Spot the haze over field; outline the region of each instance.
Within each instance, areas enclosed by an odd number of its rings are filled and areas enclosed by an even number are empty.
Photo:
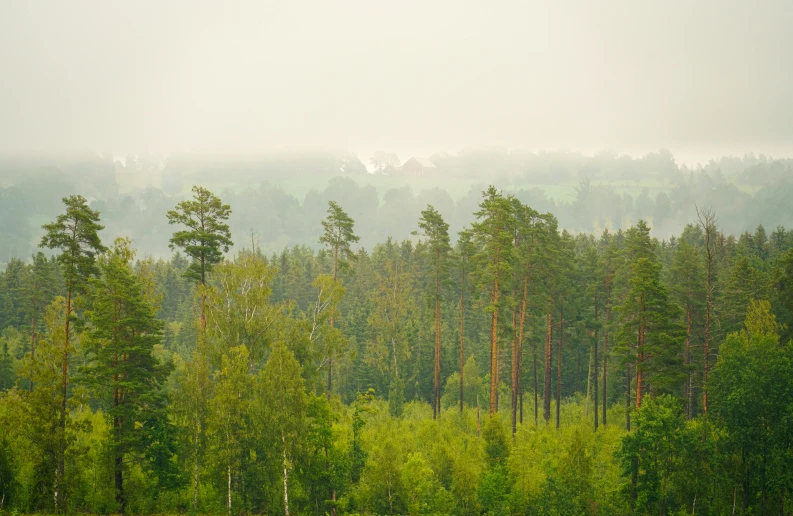
[[[511,0],[490,4],[454,1],[385,3],[356,0],[341,2],[214,2],[179,0],[169,2],[37,1],[0,3],[0,154],[102,152],[106,155],[149,154],[254,154],[272,150],[317,148],[353,151],[364,159],[381,148],[405,157],[457,150],[467,145],[492,145],[533,150],[566,149],[588,152],[610,149],[638,156],[662,148],[670,149],[681,162],[692,164],[725,154],[763,153],[778,156],[793,154],[793,60],[788,57],[793,44],[793,4],[783,0],[756,2],[684,2],[576,1],[559,3]]]

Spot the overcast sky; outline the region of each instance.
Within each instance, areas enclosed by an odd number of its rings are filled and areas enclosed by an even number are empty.
[[[419,154],[471,145],[494,145],[532,149],[611,150],[635,154],[664,147],[685,159],[717,153],[761,152],[793,155],[793,1],[756,1],[481,1],[265,0],[251,2],[178,0],[153,2],[0,0],[0,153],[100,151],[106,153],[247,153],[286,148],[341,148],[366,154],[378,149]]]

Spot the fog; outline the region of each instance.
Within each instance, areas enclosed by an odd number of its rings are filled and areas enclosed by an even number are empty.
[[[180,153],[253,154],[278,149],[343,149],[366,156],[379,149],[422,156],[467,145],[494,145],[528,149],[615,150],[636,155],[667,147],[682,161],[700,160],[726,153],[763,152],[777,156],[793,154],[793,58],[793,3],[781,0],[758,3],[707,0],[696,2],[575,1],[554,3],[511,0],[491,3],[450,1],[385,3],[360,0],[268,2],[128,2],[98,1],[0,1],[0,154],[106,153]]]

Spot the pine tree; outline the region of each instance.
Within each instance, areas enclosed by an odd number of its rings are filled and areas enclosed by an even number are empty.
[[[99,261],[100,276],[90,282],[92,287],[88,299],[87,319],[91,323],[85,348],[87,364],[79,371],[82,382],[89,386],[104,406],[108,417],[112,422],[111,446],[114,462],[114,480],[118,510],[124,514],[127,504],[124,475],[130,455],[143,456],[149,441],[145,435],[165,404],[165,397],[162,387],[170,371],[170,365],[163,365],[153,355],[154,346],[160,343],[162,324],[156,317],[156,308],[146,298],[141,280],[133,273],[130,263],[135,257],[128,240],[117,239],[111,251],[101,257]]]
[[[680,239],[675,250],[672,265],[669,272],[671,286],[670,293],[673,300],[684,309],[684,313],[686,332],[684,359],[687,377],[684,388],[684,395],[686,399],[686,414],[689,419],[693,417],[695,409],[694,394],[696,388],[694,384],[693,352],[696,327],[694,322],[700,320],[704,305],[704,296],[705,280],[701,257],[695,247],[691,245],[684,239]]]
[[[219,197],[208,190],[199,186],[192,187],[193,199],[180,202],[175,209],[168,211],[167,216],[169,224],[180,224],[188,228],[174,232],[168,247],[172,249],[181,248],[191,260],[185,271],[185,277],[198,283],[200,299],[200,332],[198,338],[198,353],[194,355],[193,360],[203,362],[193,364],[198,375],[199,387],[195,401],[197,410],[193,414],[197,419],[194,426],[198,434],[196,440],[193,489],[193,508],[197,509],[198,499],[201,442],[204,442],[204,435],[206,404],[208,398],[207,385],[209,378],[206,343],[206,319],[207,275],[223,258],[223,253],[228,251],[233,244],[229,227],[226,223],[231,213],[230,206],[222,203]]]
[[[52,276],[49,262],[42,252],[38,252],[33,258],[32,263],[27,269],[22,288],[21,296],[23,300],[23,308],[26,320],[30,321],[30,351],[31,359],[35,360],[36,331],[44,310],[54,293]],[[34,379],[30,378],[29,389],[33,391]]]
[[[711,352],[711,328],[713,317],[713,302],[714,278],[715,272],[714,268],[716,256],[716,241],[718,236],[717,217],[711,209],[707,208],[701,210],[697,207],[698,222],[704,234],[705,256],[705,308],[702,379],[702,409],[706,414],[708,407],[708,376]]]
[[[337,281],[339,267],[346,265],[347,260],[353,259],[354,255],[351,250],[351,244],[358,242],[360,238],[354,234],[354,221],[335,201],[329,201],[328,215],[326,219],[322,221],[323,233],[319,241],[333,251],[333,282]],[[332,381],[333,355],[328,355],[327,360],[328,367],[326,396],[330,399],[332,388]],[[329,325],[334,327],[335,314],[331,313]]]
[[[521,291],[521,299],[519,307],[515,298],[516,305],[514,310],[512,360],[512,434],[515,435],[517,428],[517,420],[523,421],[523,353],[524,333],[529,301],[530,278],[537,268],[537,254],[539,243],[538,233],[540,232],[543,220],[536,211],[521,203],[517,199],[513,199],[513,208],[515,216],[515,284],[514,290]]]
[[[192,260],[185,272],[185,276],[205,288],[207,275],[214,266],[223,260],[223,253],[228,251],[233,244],[229,227],[226,223],[231,213],[230,205],[224,204],[218,197],[208,190],[199,186],[192,187],[193,199],[180,202],[175,209],[168,211],[167,216],[169,224],[180,224],[188,228],[174,232],[170,240],[169,246],[172,250],[178,248],[183,249]],[[205,293],[201,293],[201,321],[202,329],[206,328],[205,309]]]
[[[62,270],[65,283],[66,296],[62,358],[61,363],[61,384],[59,418],[60,433],[65,440],[67,412],[69,361],[71,346],[72,323],[77,322],[77,317],[74,310],[74,297],[85,292],[89,279],[97,274],[96,259],[97,255],[105,250],[98,233],[104,228],[99,222],[99,212],[90,209],[84,197],[77,195],[64,198],[65,212],[57,217],[55,222],[42,226],[46,233],[41,240],[40,246],[61,251],[57,258]],[[57,512],[63,509],[63,495],[61,486],[65,468],[66,441],[64,440],[57,452],[58,458],[54,475],[54,507]]]
[[[446,287],[449,281],[449,272],[451,247],[448,231],[449,226],[438,211],[429,204],[422,213],[418,225],[422,231],[421,235],[426,238],[427,252],[430,263],[430,275],[433,291],[430,297],[434,308],[434,326],[435,334],[434,357],[433,392],[433,420],[440,414],[441,383],[441,305],[443,298],[442,290]]]
[[[490,292],[490,302],[486,309],[491,314],[490,345],[491,362],[490,369],[490,417],[494,416],[496,409],[496,400],[498,385],[498,360],[499,346],[498,321],[503,302],[501,298],[502,290],[510,277],[513,254],[513,236],[512,227],[514,223],[512,202],[491,186],[483,194],[484,198],[479,205],[479,210],[475,214],[477,221],[471,227],[480,251],[476,258],[481,284],[488,285]]]
[[[677,388],[682,375],[680,347],[682,332],[677,322],[680,307],[669,302],[667,289],[661,282],[661,264],[653,251],[654,245],[649,236],[649,228],[640,220],[636,227],[630,229],[626,241],[628,281],[628,291],[622,304],[617,308],[620,315],[621,325],[618,337],[626,364],[635,361],[635,407],[639,408],[650,383],[654,393],[679,395]]]
[[[466,230],[459,233],[456,254],[456,260],[460,276],[460,295],[459,336],[460,340],[459,349],[459,363],[460,389],[459,404],[460,412],[463,413],[464,395],[464,380],[465,360],[464,356],[465,346],[465,308],[466,280],[472,269],[472,262],[476,250],[470,230]]]

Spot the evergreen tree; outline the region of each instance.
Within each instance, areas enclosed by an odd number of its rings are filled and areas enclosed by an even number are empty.
[[[490,301],[486,309],[490,314],[491,324],[490,335],[490,417],[494,416],[496,409],[496,399],[498,386],[499,316],[503,303],[501,296],[511,274],[511,264],[513,257],[513,238],[512,227],[514,223],[512,202],[491,186],[483,194],[484,199],[479,203],[479,210],[474,214],[478,220],[471,227],[480,251],[476,258],[480,282],[488,287]]]
[[[466,281],[472,270],[472,263],[476,250],[475,246],[472,240],[472,235],[470,230],[464,230],[459,233],[455,257],[460,277],[460,295],[459,336],[460,340],[459,351],[459,377],[460,385],[459,404],[460,412],[463,413],[464,397],[465,343],[465,296],[467,287]]]
[[[433,290],[430,297],[434,308],[434,326],[435,334],[434,357],[433,392],[433,420],[440,414],[441,383],[441,304],[443,300],[442,290],[449,283],[449,265],[451,248],[447,224],[439,212],[429,204],[426,209],[421,212],[421,217],[418,224],[422,231],[421,235],[426,238],[427,252],[430,263],[430,276]]]
[[[326,219],[322,221],[323,233],[319,241],[333,251],[333,282],[337,281],[339,267],[346,265],[346,261],[354,258],[350,245],[359,241],[359,237],[354,234],[354,222],[340,206],[335,201],[329,201],[328,214]],[[332,378],[333,356],[329,354],[327,362],[328,366],[327,383],[327,396],[330,400],[332,389]],[[331,313],[329,326],[334,327],[335,313]]]
[[[668,393],[678,395],[677,384],[681,376],[680,329],[677,322],[679,307],[669,302],[667,288],[660,282],[661,265],[653,251],[655,246],[649,237],[649,228],[641,221],[629,231],[626,245],[629,289],[622,304],[617,308],[621,318],[621,326],[618,336],[626,362],[635,362],[635,407],[639,408],[650,382],[654,394]]]
[[[55,222],[42,226],[46,233],[41,240],[40,247],[60,250],[57,259],[61,267],[65,285],[66,294],[61,372],[61,385],[59,415],[59,432],[63,436],[54,473],[54,484],[53,495],[55,511],[64,509],[61,483],[64,476],[66,445],[65,439],[67,411],[69,364],[69,356],[71,349],[72,322],[77,322],[74,306],[74,297],[85,292],[89,279],[97,274],[96,256],[105,250],[98,233],[104,228],[99,222],[99,212],[90,209],[84,197],[77,195],[63,198],[66,211],[57,217]]]
[[[228,251],[233,244],[228,224],[226,224],[231,212],[230,206],[223,203],[218,197],[208,190],[199,186],[192,187],[193,199],[180,202],[175,209],[168,211],[167,216],[169,224],[179,224],[188,228],[174,232],[170,240],[169,248],[182,248],[191,261],[185,272],[185,276],[205,287],[207,273],[223,259],[223,253]],[[205,309],[205,294],[201,293],[201,318],[202,328],[206,328]]]
[[[41,251],[33,256],[33,262],[28,268],[22,288],[21,297],[26,320],[30,322],[30,351],[31,359],[35,359],[35,353],[37,329],[44,310],[54,293],[53,276],[50,270],[50,263]],[[32,392],[34,379],[30,378],[29,387]]]
[[[705,280],[701,257],[697,249],[684,239],[680,239],[675,249],[672,266],[669,270],[670,298],[676,303],[683,308],[686,332],[685,348],[683,360],[687,375],[684,388],[684,396],[686,400],[686,413],[689,419],[695,416],[695,398],[694,394],[697,388],[694,381],[694,349],[700,347],[694,343],[699,341],[699,323],[705,302],[704,295]]]
[[[196,410],[192,412],[196,419],[194,427],[198,433],[195,444],[193,491],[193,506],[197,509],[199,484],[200,452],[204,438],[206,405],[208,397],[207,383],[209,379],[206,344],[206,320],[207,274],[223,259],[223,255],[233,244],[229,227],[226,223],[231,213],[230,206],[222,203],[219,197],[203,187],[193,186],[193,199],[180,202],[174,209],[167,212],[168,224],[179,224],[188,228],[174,232],[168,245],[172,249],[181,248],[191,260],[185,271],[185,277],[198,283],[200,299],[200,327],[198,353],[193,355],[193,364],[198,375],[198,390],[192,404],[196,404]]]
[[[87,305],[87,318],[91,324],[85,346],[86,365],[81,368],[81,380],[91,388],[106,410],[107,417],[112,421],[111,446],[114,464],[114,481],[118,511],[124,513],[128,505],[123,475],[129,467],[130,456],[145,456],[146,447],[150,442],[146,434],[156,417],[163,417],[161,410],[165,403],[163,385],[171,366],[162,364],[153,356],[154,346],[160,343],[162,324],[156,317],[156,308],[146,299],[141,281],[133,272],[130,263],[134,258],[134,252],[130,249],[128,240],[117,239],[112,250],[101,257],[98,264],[100,276],[90,282],[92,286]]]

